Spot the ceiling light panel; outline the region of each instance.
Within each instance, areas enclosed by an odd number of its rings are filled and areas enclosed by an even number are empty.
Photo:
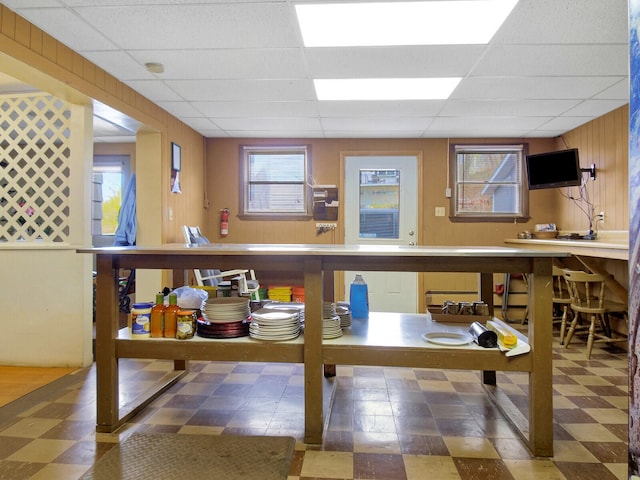
[[[315,79],[314,83],[318,100],[434,100],[448,98],[460,81],[460,78],[369,78],[365,79]]]
[[[297,4],[295,7],[305,47],[409,45],[484,44],[488,43],[519,0],[458,0],[452,1],[349,3]]]

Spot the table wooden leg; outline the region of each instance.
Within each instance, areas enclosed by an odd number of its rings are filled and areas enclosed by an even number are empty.
[[[482,380],[483,384],[488,385],[493,385],[493,386],[497,385],[497,379],[496,372],[494,371],[482,371]]]
[[[118,270],[113,264],[112,256],[98,255],[97,260],[96,297],[96,368],[97,376],[96,380],[97,398],[97,431],[110,432],[118,422],[119,416],[119,398],[118,361],[115,354],[115,340],[117,336],[119,319],[118,284]]]
[[[323,275],[322,268],[322,263],[320,259],[311,257],[305,260],[304,286],[305,290],[305,329],[304,336],[305,414],[305,444],[322,444],[323,423],[322,348]]]
[[[324,292],[323,297],[324,301],[329,302],[334,302],[335,297],[334,294],[334,280],[335,272],[325,272],[323,275],[323,286]],[[328,364],[324,364],[324,375],[326,378],[335,377],[337,373],[336,365]]]
[[[479,289],[480,299],[488,305],[490,314],[493,315],[494,311],[493,292],[494,288],[493,283],[493,273],[479,273]],[[496,371],[482,371],[482,382],[486,385],[496,385],[497,383]]]
[[[531,347],[533,366],[529,381],[529,441],[532,452],[538,456],[553,456],[553,406],[552,383],[552,294],[551,281],[552,260],[547,258],[535,258],[533,262],[533,274],[530,278],[529,307],[529,333],[528,337]]]

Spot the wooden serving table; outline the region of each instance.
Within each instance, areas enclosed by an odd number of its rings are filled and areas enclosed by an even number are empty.
[[[308,245],[252,245],[213,244],[193,246],[180,245],[92,248],[78,249],[79,253],[95,254],[97,263],[96,298],[97,431],[111,433],[186,373],[189,360],[304,363],[305,415],[305,443],[322,444],[324,420],[323,393],[323,364],[338,364],[482,370],[484,382],[525,439],[535,456],[553,456],[551,279],[552,259],[566,254],[502,247],[429,248],[390,246]],[[199,268],[245,268],[260,271],[303,272],[305,292],[305,334],[294,341],[271,343],[248,338],[221,340],[196,337],[190,340],[158,339],[132,340],[125,330],[118,330],[118,273],[120,268],[181,270]],[[323,292],[324,285],[332,285],[333,272],[346,270],[357,271],[454,272],[479,272],[480,298],[493,306],[493,273],[530,273],[530,302],[528,340],[531,346],[531,353],[509,358],[495,349],[483,349],[474,344],[458,347],[432,345],[421,338],[426,315],[372,314],[369,322],[354,325],[343,337],[333,340],[322,340],[322,302],[333,297],[333,290]],[[137,398],[123,405],[119,401],[118,358],[149,358],[174,360],[174,370]],[[525,419],[497,388],[495,371],[523,371],[529,374],[529,417]],[[389,325],[395,325],[394,330],[384,329]]]

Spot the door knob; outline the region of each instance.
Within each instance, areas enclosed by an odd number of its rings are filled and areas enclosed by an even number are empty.
[[[408,232],[409,236],[413,236],[414,235],[414,231],[412,230],[411,230]]]
[[[415,242],[411,241],[410,243],[409,241],[409,246],[415,246]]]

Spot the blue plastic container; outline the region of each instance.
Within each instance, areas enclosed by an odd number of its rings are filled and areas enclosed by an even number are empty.
[[[364,279],[360,274],[356,274],[355,278],[350,286],[350,303],[351,313],[353,318],[368,318],[369,314],[368,287]]]

